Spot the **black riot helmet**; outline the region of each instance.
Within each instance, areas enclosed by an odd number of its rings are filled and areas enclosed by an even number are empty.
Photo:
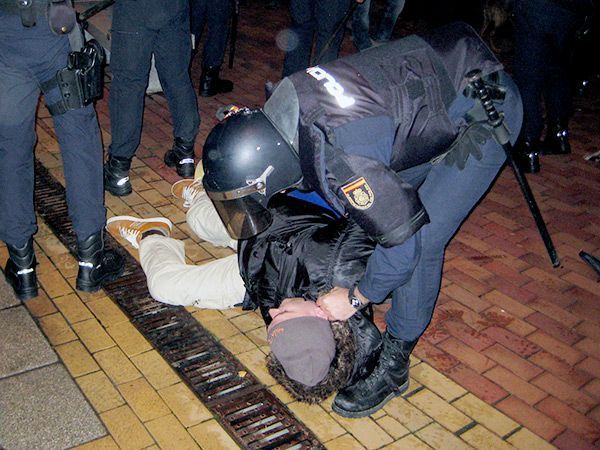
[[[231,237],[238,239],[246,239],[265,230],[271,224],[271,215],[267,208],[270,198],[275,194],[299,184],[302,178],[298,155],[292,146],[262,110],[243,108],[214,127],[207,138],[203,148],[204,188],[217,210]]]

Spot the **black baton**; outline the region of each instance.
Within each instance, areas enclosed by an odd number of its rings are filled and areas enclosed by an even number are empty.
[[[321,59],[327,51],[331,46],[333,42],[336,37],[342,30],[346,23],[353,14],[358,5],[357,1],[353,1],[353,2],[340,21],[339,21],[334,30],[317,56],[315,56],[311,62],[311,66],[319,64]]]
[[[104,0],[99,3],[94,5],[87,9],[77,15],[78,22],[83,23],[93,16],[112,5],[116,0]]]
[[[533,194],[523,172],[513,157],[513,149],[509,139],[509,133],[504,124],[504,119],[502,115],[498,113],[489,94],[488,89],[481,77],[481,70],[476,69],[467,73],[465,77],[469,85],[482,105],[486,113],[489,123],[492,127],[497,140],[502,146],[506,154],[507,160],[511,166],[539,231],[552,263],[553,267],[558,267],[560,263],[557,253]]]

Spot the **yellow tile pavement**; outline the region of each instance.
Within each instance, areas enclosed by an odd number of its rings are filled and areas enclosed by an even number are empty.
[[[73,377],[76,377],[99,370],[99,366],[94,359],[83,346],[80,341],[76,341],[56,346],[55,349]]]
[[[73,328],[87,349],[92,353],[107,349],[116,345],[115,343],[103,327],[95,318],[73,324]]]
[[[124,405],[101,414],[100,416],[104,424],[119,447],[126,450],[130,449],[135,450],[144,448],[152,445],[154,441],[150,434],[139,419],[135,415],[128,405]]]
[[[123,397],[139,419],[143,422],[145,422],[162,417],[170,413],[170,410],[158,394],[144,378],[139,378],[118,385],[118,389]]]
[[[240,448],[224,430],[216,420],[209,420],[190,428],[189,432],[199,444],[203,450],[235,450]]]
[[[129,357],[134,356],[152,349],[152,346],[140,332],[129,322],[121,322],[107,328],[108,334],[113,338],[124,353]]]
[[[64,317],[59,313],[55,313],[40,318],[39,322],[42,329],[50,341],[52,345],[58,345],[73,341],[77,339],[76,335],[68,324]]]
[[[187,428],[195,425],[212,418],[212,414],[189,388],[181,382],[174,385],[166,387],[158,391],[160,396],[183,425]]]
[[[76,381],[96,411],[101,413],[123,405],[125,401],[117,389],[102,370],[78,377]]]
[[[64,296],[53,298],[55,304],[70,324],[77,323],[86,320],[92,319],[93,315],[77,295],[75,293]]]
[[[179,377],[157,351],[152,350],[133,357],[130,359],[139,371],[140,370],[145,377],[155,389],[160,389],[174,384],[180,381]]]
[[[169,415],[152,420],[146,426],[156,441],[159,448],[167,450],[200,450],[200,448],[194,439],[173,415]]]
[[[119,384],[131,381],[141,376],[140,372],[135,367],[123,352],[118,347],[113,347],[108,349],[100,351],[94,354],[94,356],[98,363],[115,384]]]
[[[346,432],[342,426],[335,420],[319,405],[313,405],[297,402],[293,402],[288,405],[291,411],[304,423],[310,428],[321,441],[326,442],[338,437],[342,435]]]

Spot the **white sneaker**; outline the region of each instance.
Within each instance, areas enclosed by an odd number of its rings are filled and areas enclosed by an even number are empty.
[[[194,199],[198,193],[204,191],[201,178],[193,180],[189,179],[184,179],[177,182],[172,185],[171,192],[175,197],[180,198],[184,200],[183,206],[186,208],[190,207]]]
[[[160,217],[144,219],[128,216],[117,216],[107,219],[106,229],[112,234],[121,236],[131,243],[134,248],[139,249],[139,243],[143,237],[143,233],[151,231],[162,235],[166,237],[170,236],[172,225],[171,221],[165,218]]]

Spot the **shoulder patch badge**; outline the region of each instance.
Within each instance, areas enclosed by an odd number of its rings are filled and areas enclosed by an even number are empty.
[[[361,177],[356,180],[352,181],[341,187],[342,191],[352,206],[357,209],[363,210],[368,209],[373,205],[374,199],[374,194],[364,177]]]

